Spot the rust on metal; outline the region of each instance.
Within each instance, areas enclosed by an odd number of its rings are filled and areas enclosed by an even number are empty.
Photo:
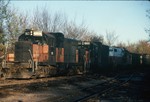
[[[56,48],[56,62],[64,62],[64,48]]]
[[[33,44],[33,60],[36,61],[40,62],[44,62],[48,60],[48,45],[39,45]]]

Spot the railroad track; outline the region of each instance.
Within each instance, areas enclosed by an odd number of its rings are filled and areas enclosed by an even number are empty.
[[[71,101],[78,102],[94,102],[112,99],[113,102],[115,100],[116,101],[118,98],[119,102],[124,102],[126,101],[122,101],[125,95],[125,99],[128,92],[128,89],[126,88],[130,88],[129,90],[129,91],[133,90],[131,88],[135,88],[138,86],[131,86],[123,87],[128,84],[126,83],[132,84],[133,78],[137,80],[138,78],[138,74],[136,79],[135,74],[129,74],[129,72],[123,74],[123,73],[113,77],[97,76],[82,76],[66,78],[59,77],[55,79],[43,78],[45,79],[36,79],[40,81],[38,81],[33,83],[30,79],[31,83],[24,83],[12,85],[13,84],[5,85],[0,87],[1,95],[7,95],[11,97],[11,93],[15,92],[17,94],[13,96],[19,97],[18,96],[18,93],[21,93],[25,95],[32,94],[45,98],[43,101],[45,101],[50,102],[48,101],[59,102],[61,101],[66,102],[73,102]],[[44,92],[45,93],[40,95],[36,92],[40,93]],[[127,93],[124,94],[125,89],[126,91],[127,89]],[[37,97],[35,96],[33,96],[33,99]],[[122,99],[119,97],[118,96],[118,95],[122,97]],[[6,82],[10,80],[5,80]],[[123,92],[123,93],[119,93],[119,92]],[[134,93],[130,93],[131,95]],[[23,80],[25,81],[22,82],[26,81],[28,80]],[[50,96],[53,95],[54,93],[54,96]],[[21,80],[16,80],[19,81]],[[44,94],[47,93],[46,95]],[[136,102],[138,101],[133,101]]]
[[[120,80],[122,79],[122,75],[118,75],[111,79],[99,84],[95,85],[94,86],[83,89],[81,90],[83,91],[87,91],[85,92],[91,93],[89,95],[82,97],[81,98],[74,101],[75,102],[91,102],[92,99],[100,99],[101,96],[102,98],[102,96],[107,94],[108,93],[112,90],[115,90],[125,84],[129,82],[134,76],[133,72],[132,74],[129,75],[124,78],[124,80]]]

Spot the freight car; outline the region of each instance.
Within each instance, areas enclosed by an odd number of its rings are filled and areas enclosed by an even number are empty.
[[[140,64],[142,64],[144,66],[150,66],[150,54],[141,54],[140,59]]]
[[[142,62],[141,56],[142,58],[142,55],[137,53],[131,53],[132,55],[132,66],[136,66],[135,67],[140,65],[141,64],[142,64],[141,60]]]

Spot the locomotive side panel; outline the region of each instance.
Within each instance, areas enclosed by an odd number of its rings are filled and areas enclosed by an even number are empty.
[[[102,43],[100,42],[96,42],[97,46],[97,50],[96,59],[96,65],[98,69],[101,69],[102,65]]]
[[[128,51],[125,49],[124,50],[123,63],[123,65],[127,66],[128,65],[132,65],[132,54]]]
[[[102,61],[102,66],[103,68],[108,68],[109,64],[109,46],[106,45],[102,45],[102,55],[101,53],[102,57],[101,59],[102,59],[101,63]],[[106,69],[106,70],[107,70],[108,69]]]
[[[48,48],[49,48],[48,45],[38,45],[34,44],[32,45],[33,49],[33,60],[39,62],[46,62],[44,63],[48,62],[48,51],[49,53]]]
[[[150,66],[150,55],[148,54],[144,54],[142,57],[142,63],[143,65],[147,65]]]
[[[132,53],[132,64],[133,66],[137,66],[140,65],[140,57],[141,55],[136,53]]]
[[[55,59],[56,63],[55,61],[56,66],[62,66],[64,63],[64,49],[65,51],[64,46],[64,42],[63,44],[64,40],[64,35],[62,33],[58,32],[52,33],[53,32],[49,33],[55,37],[55,43],[53,47],[55,47]],[[52,49],[53,49],[53,48],[52,47]]]
[[[64,63],[68,64],[72,64],[70,63],[75,64],[77,63],[77,56],[78,52],[77,54],[78,49],[78,45],[77,47],[78,42],[76,40],[68,39],[65,38],[64,43],[64,55],[65,59],[64,57]]]
[[[150,66],[150,54],[141,54],[140,57],[140,64],[144,66]]]
[[[51,65],[56,66],[56,40],[54,36],[50,33],[46,33],[45,35],[45,39],[47,43],[48,47],[48,64]]]
[[[56,48],[56,62],[59,63],[64,63],[64,48]]]

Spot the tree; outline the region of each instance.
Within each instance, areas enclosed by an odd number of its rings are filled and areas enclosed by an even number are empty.
[[[95,42],[99,42],[103,43],[103,36],[101,35],[92,35],[91,41]]]
[[[110,46],[114,45],[118,38],[118,34],[117,36],[116,33],[114,31],[110,32],[111,31],[106,31],[106,44]]]
[[[120,43],[117,43],[117,46],[122,48],[126,48],[126,44],[122,42],[118,42]]]
[[[0,57],[1,57],[2,52],[4,52],[5,47],[3,43],[2,44],[3,40],[3,31],[1,27],[0,30],[0,54],[1,52]]]
[[[147,12],[147,13],[146,17],[147,16],[149,20],[150,18],[150,9],[145,11]],[[146,33],[148,33],[150,37],[150,27],[149,27],[145,29]],[[149,26],[150,26],[150,25],[149,24]]]
[[[4,35],[2,25],[0,28],[0,43],[3,43],[4,41]]]
[[[33,29],[38,30],[48,31],[49,29],[48,30],[49,26],[49,22],[50,24],[49,20],[49,16],[48,11],[42,10],[44,11],[39,11],[38,7],[37,7],[33,14],[34,14],[31,21],[31,25],[30,25]]]
[[[145,11],[148,13],[146,15],[150,21],[150,9],[149,9]],[[150,24],[149,27],[145,29],[146,33],[148,33],[150,38]],[[149,2],[150,4],[150,0],[148,0]],[[149,41],[150,43],[150,39],[149,37]]]
[[[89,31],[91,32],[87,32],[83,37],[81,40],[86,41],[99,42],[103,43],[103,39],[104,40],[102,35],[100,34],[95,33],[94,31]]]
[[[7,17],[7,12],[9,1],[9,0],[8,1],[4,0],[0,0],[0,27],[2,27],[4,19]]]
[[[28,24],[27,21],[28,23],[27,19],[27,15],[22,14],[16,11],[18,10],[14,8],[10,8],[7,12],[7,17],[5,21],[5,31],[7,35],[6,36],[7,40],[10,45],[10,48],[12,45],[12,49],[15,42],[16,42],[19,36],[19,34],[20,36],[22,32],[27,28]]]
[[[64,31],[63,29],[65,36],[65,37],[75,39],[82,40],[87,33],[88,33],[88,29],[86,25],[84,24],[86,23],[82,23],[78,25],[76,23],[72,21],[68,22],[67,21],[65,28],[64,26]]]
[[[4,22],[7,17],[7,13],[9,2],[9,0],[8,1],[4,0],[0,0],[0,43],[3,43],[3,45],[5,40],[4,37],[5,37],[4,30]]]
[[[136,49],[136,43],[130,43],[128,40],[128,43],[126,47],[126,48],[129,52],[136,53],[137,52]]]
[[[137,44],[136,49],[137,53],[146,54],[150,54],[150,44],[145,40],[140,40]]]
[[[136,43],[129,43],[128,41],[128,46],[127,44],[126,48],[129,52],[143,54],[150,54],[150,43],[149,45],[148,41],[144,40],[141,40]]]
[[[37,7],[34,12],[33,14],[34,14],[31,21],[31,24],[30,24],[33,29],[35,29],[45,31],[54,32],[58,31],[57,32],[61,30],[61,27],[64,27],[62,26],[64,23],[65,19],[63,15],[64,14],[62,14],[59,12],[54,13],[54,14],[47,10],[46,7],[45,7],[40,10],[39,9],[38,7]]]
[[[49,13],[50,11],[49,9],[49,12],[46,8],[46,7],[41,10],[40,11],[38,7],[37,7],[35,11],[34,10],[34,14],[31,22],[33,23],[31,25],[33,29],[41,30],[45,31],[54,32],[63,32],[65,36],[65,37],[75,39],[79,39],[79,40],[83,39],[85,35],[87,35],[88,30],[86,25],[83,21],[83,19],[81,23],[82,24],[76,24],[75,19],[73,20],[69,20],[66,15],[60,12],[53,13]]]

